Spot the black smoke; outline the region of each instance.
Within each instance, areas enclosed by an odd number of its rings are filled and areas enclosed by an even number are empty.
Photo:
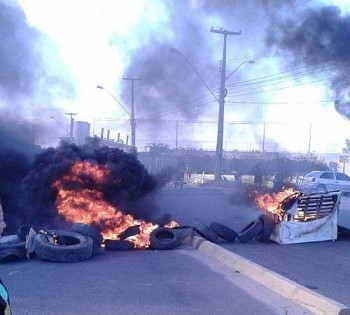
[[[336,110],[342,115],[350,119],[349,87],[350,85],[349,73],[350,67],[350,16],[343,14],[339,8],[335,6],[324,6],[322,7],[310,8],[284,19],[275,20],[270,27],[266,42],[270,48],[277,48],[277,53],[288,52],[292,54],[293,61],[295,64],[308,66],[312,69],[319,69],[323,66],[326,70],[329,77],[330,87],[334,91],[335,105]]]
[[[197,132],[190,121],[200,120],[201,117],[216,119],[218,111],[218,102],[221,77],[221,65],[223,46],[223,36],[209,31],[211,27],[237,32],[242,31],[240,36],[227,36],[227,75],[242,62],[256,58],[256,65],[245,65],[231,77],[227,84],[228,93],[226,110],[227,114],[233,107],[230,101],[243,102],[253,96],[236,96],[240,89],[235,83],[248,80],[252,76],[259,77],[259,66],[267,62],[263,59],[269,52],[264,45],[265,32],[270,20],[275,16],[282,16],[284,12],[292,12],[298,1],[292,0],[281,1],[271,0],[258,1],[252,0],[243,1],[233,0],[185,1],[177,2],[166,0],[162,2],[166,17],[161,24],[151,27],[147,23],[142,29],[141,45],[128,50],[128,65],[125,70],[124,77],[132,77],[140,80],[135,82],[134,90],[136,118],[139,130],[146,137],[157,139],[171,138],[173,126],[169,122],[183,118],[186,122],[183,133],[187,137]],[[265,116],[263,107],[238,106],[231,110],[248,120],[261,120]],[[121,84],[122,88],[121,98],[127,106],[132,103],[130,82],[125,81]],[[128,47],[128,41],[115,36],[112,40],[112,45]],[[175,47],[181,54],[172,53]],[[239,137],[234,130],[234,137]],[[256,133],[257,138],[262,137]]]
[[[24,122],[9,120],[1,120],[0,121],[0,196],[4,212],[5,221],[8,227],[5,229],[5,233],[12,234],[16,232],[16,228],[23,220],[26,209],[22,207],[20,202],[23,198],[25,193],[22,189],[22,184],[23,180],[28,174],[31,168],[31,163],[33,162],[35,155],[41,152],[42,148],[33,144],[33,126]]]
[[[137,49],[130,51],[130,64],[125,71],[125,76],[141,79],[135,82],[135,91],[138,115],[139,118],[145,117],[158,123],[170,114],[181,113],[182,117],[195,120],[203,111],[203,107],[193,106],[201,103],[205,106],[210,106],[215,100],[193,69],[194,66],[203,79],[209,72],[211,77],[215,76],[219,77],[218,64],[213,63],[209,56],[213,54],[213,47],[209,46],[208,36],[210,36],[209,29],[205,24],[203,18],[204,10],[194,8],[187,2],[172,3],[171,1],[165,1],[166,6],[169,17],[167,22],[158,29],[145,29],[145,33],[152,33],[151,39]],[[130,104],[131,85],[124,81],[122,95],[125,103]],[[210,82],[208,85],[218,97],[217,85]],[[165,30],[174,35],[167,36]],[[181,53],[174,53],[174,49]]]
[[[58,135],[63,136],[49,116],[63,117],[64,113],[56,106],[57,100],[72,98],[74,88],[70,73],[62,63],[58,48],[48,36],[29,24],[26,15],[16,1],[10,1],[0,0],[0,35],[1,39],[0,52],[0,134],[6,132],[2,130],[10,126],[13,130],[17,124],[18,139],[29,138],[28,143],[57,143]],[[18,149],[21,150],[21,142],[18,142]],[[3,152],[3,146],[0,150]],[[16,131],[12,130],[12,134]]]
[[[82,146],[66,143],[62,143],[59,147],[44,150],[36,156],[27,175],[24,179],[22,185],[23,194],[22,203],[22,223],[26,223],[53,228],[58,227],[64,228],[70,224],[59,216],[55,207],[56,191],[50,186],[53,182],[69,172],[71,167],[77,162],[87,161],[96,165],[107,165],[110,172],[109,176],[103,180],[103,184],[94,182],[93,178],[87,174],[82,174],[79,183],[75,180],[66,179],[64,185],[72,190],[85,188],[96,189],[102,192],[104,200],[125,213],[133,215],[137,219],[141,219],[164,224],[169,219],[168,215],[160,215],[151,193],[157,190],[157,180],[150,175],[134,154],[127,153],[119,149],[106,147],[95,147],[90,145]]]
[[[9,108],[13,108],[12,101],[17,101],[16,105],[17,109],[23,102],[25,98],[31,98],[36,97],[42,102],[51,100],[53,91],[66,97],[72,93],[72,87],[65,76],[67,73],[63,75],[56,72],[45,61],[45,53],[48,53],[56,65],[60,64],[60,57],[57,49],[52,41],[44,34],[35,28],[29,25],[23,10],[19,7],[15,1],[0,1],[0,34],[2,42],[0,46],[0,95],[3,100],[7,100]],[[61,64],[60,71],[64,71],[64,66]]]

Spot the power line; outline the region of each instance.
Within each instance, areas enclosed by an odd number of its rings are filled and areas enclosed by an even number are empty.
[[[335,101],[331,100],[316,100],[314,101],[282,101],[278,102],[260,101],[226,101],[226,103],[233,104],[261,104],[274,105],[293,104],[299,104],[304,105],[302,104],[319,103],[331,103]]]
[[[299,86],[307,85],[313,83],[325,81],[331,79],[329,78],[324,78],[322,79],[316,80],[305,83],[296,84],[288,86],[272,89],[267,90],[253,91],[245,91],[243,92],[248,92],[250,93],[233,94],[232,97],[244,96],[248,95],[264,93],[269,92],[280,90],[284,89],[291,88]],[[230,95],[227,97],[231,97]]]
[[[289,71],[281,72],[274,74],[269,75],[258,78],[242,81],[235,84],[230,85],[226,85],[232,87],[247,86],[257,84],[263,84],[267,82],[276,81],[283,82],[293,80],[297,80],[297,79],[312,75],[317,75],[318,73],[322,73],[326,71],[334,70],[338,67],[330,67],[326,68],[327,67],[319,69],[306,70],[295,72],[294,71],[299,69],[301,68],[294,69]],[[285,74],[282,76],[280,75]]]

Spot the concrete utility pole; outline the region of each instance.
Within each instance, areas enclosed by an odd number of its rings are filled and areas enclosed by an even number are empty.
[[[220,34],[224,36],[223,49],[222,67],[221,72],[221,79],[220,96],[219,103],[218,126],[217,140],[216,153],[216,158],[214,175],[215,181],[221,181],[222,179],[221,174],[222,176],[222,163],[223,141],[224,114],[225,97],[227,93],[225,86],[226,80],[226,43],[228,35],[240,35],[242,32],[233,32],[221,29],[216,31],[212,26],[209,32]]]
[[[309,138],[308,145],[308,149],[307,153],[310,153],[311,151],[311,147],[312,131],[312,123],[310,123],[309,126]]]
[[[142,80],[140,79],[124,77],[123,77],[124,80],[131,81],[131,115],[130,113],[131,118],[130,122],[131,126],[131,144],[135,149],[136,147],[136,127],[135,114],[134,95],[134,81]]]
[[[75,113],[69,112],[71,113],[65,113],[65,114],[70,116],[70,134],[69,132],[70,137],[70,141],[73,141],[73,134],[74,120],[73,115],[77,115],[77,113]]]

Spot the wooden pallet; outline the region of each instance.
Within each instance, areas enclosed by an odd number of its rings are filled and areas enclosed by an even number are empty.
[[[307,242],[333,240],[337,240],[337,230],[338,226],[337,222],[338,218],[339,206],[341,193],[338,190],[333,192],[305,195],[300,195],[295,206],[296,207],[294,215],[285,216],[286,219],[279,222],[275,225],[274,230],[270,239],[280,244],[291,244]]]

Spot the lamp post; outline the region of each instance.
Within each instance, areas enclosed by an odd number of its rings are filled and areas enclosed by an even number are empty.
[[[244,64],[247,63],[252,64],[256,62],[253,60],[247,60],[242,62],[226,77],[226,80],[228,80],[232,75],[233,74]]]
[[[215,181],[222,181],[222,163],[223,141],[224,119],[224,111],[225,99],[227,92],[225,85],[226,84],[226,80],[230,78],[243,64],[247,63],[251,64],[255,62],[253,60],[249,60],[241,62],[227,77],[226,74],[226,41],[224,41],[223,59],[222,66],[221,84],[220,93],[219,105],[218,122],[217,142],[216,149],[216,157],[215,164],[214,177]]]
[[[224,106],[225,98],[227,91],[225,85],[226,80],[230,78],[243,64],[247,63],[251,64],[255,61],[251,60],[244,61],[237,66],[227,77],[226,74],[226,35],[238,35],[241,33],[229,32],[225,33],[225,37],[223,54],[222,73],[221,80],[220,99],[217,98],[214,93],[194,66],[186,56],[180,51],[174,48],[170,48],[170,52],[179,55],[184,59],[197,75],[201,81],[210,92],[219,105],[218,130],[217,136],[216,155],[215,167],[214,176],[216,181],[221,180],[221,166],[222,162],[223,140],[224,116]]]
[[[107,89],[100,85],[97,85],[97,88],[105,91],[113,98],[116,103],[118,103],[121,108],[127,113],[130,118],[131,132],[131,136],[132,142],[131,144],[134,149],[136,147],[135,140],[136,129],[135,126],[136,126],[135,122],[134,111],[132,111],[132,114],[130,113],[129,112],[114,95]]]

